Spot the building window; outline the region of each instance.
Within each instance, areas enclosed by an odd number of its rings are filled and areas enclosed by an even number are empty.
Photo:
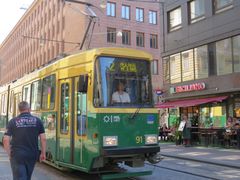
[[[229,38],[224,40],[216,42],[216,55],[217,71],[217,75],[222,75],[232,73],[232,49],[231,38]]]
[[[234,72],[240,72],[240,50],[239,52],[240,46],[240,36],[235,36],[237,37],[233,37],[233,52],[234,68]]]
[[[213,0],[213,2],[214,12],[217,13],[222,12],[229,9],[233,7],[233,0]]]
[[[122,5],[122,18],[124,19],[128,19],[129,21],[130,17],[130,6]]]
[[[193,50],[187,50],[189,51],[185,51],[181,53],[182,67],[182,81],[186,81],[193,80],[194,78],[194,67],[193,54]]]
[[[137,32],[136,35],[136,45],[140,47],[144,47],[144,33]]]
[[[136,21],[139,22],[144,22],[144,10],[141,8],[136,8]]]
[[[180,28],[181,28],[182,21],[181,14],[181,7],[179,7],[175,9],[168,12],[168,26],[169,32],[172,31],[176,30]]]
[[[189,7],[190,19],[190,23],[194,23],[201,20],[205,18],[205,1],[203,0],[193,0],[189,2]]]
[[[116,43],[116,28],[107,28],[107,42],[112,43]]]
[[[194,53],[195,69],[195,79],[207,78],[208,76],[208,68],[209,70],[208,61],[208,49],[207,45],[203,45],[205,46],[198,47],[194,49]]]
[[[181,82],[181,62],[180,53],[170,56],[170,77],[171,83],[176,83]]]
[[[164,59],[163,57],[163,74],[164,78],[163,76],[164,84],[170,83],[170,63],[169,59],[170,61],[169,57],[165,57]]]
[[[123,30],[122,33],[122,44],[129,45],[131,44],[131,32],[127,30]]]
[[[156,26],[157,22],[157,12],[155,11],[149,11],[149,23],[151,24],[155,24]]]
[[[154,48],[157,49],[158,47],[158,40],[157,35],[150,34],[150,48]]]
[[[153,75],[157,75],[158,73],[158,60],[153,60],[151,64],[151,71]]]
[[[110,16],[115,17],[116,15],[116,4],[111,2],[108,2],[107,5],[107,16]]]

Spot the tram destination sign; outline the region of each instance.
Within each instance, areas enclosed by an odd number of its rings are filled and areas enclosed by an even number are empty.
[[[186,85],[182,85],[173,87],[170,87],[170,92],[171,94],[178,93],[188,92],[195,91],[200,91],[206,89],[206,84],[203,82],[199,82],[201,83],[195,83]]]

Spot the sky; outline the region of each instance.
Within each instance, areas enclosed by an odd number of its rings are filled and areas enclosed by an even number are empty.
[[[2,43],[6,37],[14,27],[18,21],[22,16],[25,12],[27,10],[21,9],[20,9],[21,7],[25,8],[29,7],[34,0],[7,0],[5,1],[1,1],[0,8],[0,43]]]

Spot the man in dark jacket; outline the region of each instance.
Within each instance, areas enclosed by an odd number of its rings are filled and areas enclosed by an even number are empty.
[[[5,132],[3,141],[4,147],[9,156],[14,180],[30,180],[35,164],[39,158],[40,162],[46,159],[46,140],[44,128],[41,120],[38,118],[30,114],[30,108],[28,102],[23,101],[18,104],[20,115],[10,120],[7,127],[7,131]],[[38,137],[40,137],[41,145],[41,153],[39,157],[38,142]]]

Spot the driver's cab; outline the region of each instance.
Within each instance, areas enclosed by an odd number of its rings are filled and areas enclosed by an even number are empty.
[[[146,60],[139,60],[122,58],[106,57],[100,57],[96,60],[95,71],[94,100],[94,107],[110,107],[112,106],[138,107],[143,104],[147,106],[152,106],[151,80],[150,77],[150,62]]]

